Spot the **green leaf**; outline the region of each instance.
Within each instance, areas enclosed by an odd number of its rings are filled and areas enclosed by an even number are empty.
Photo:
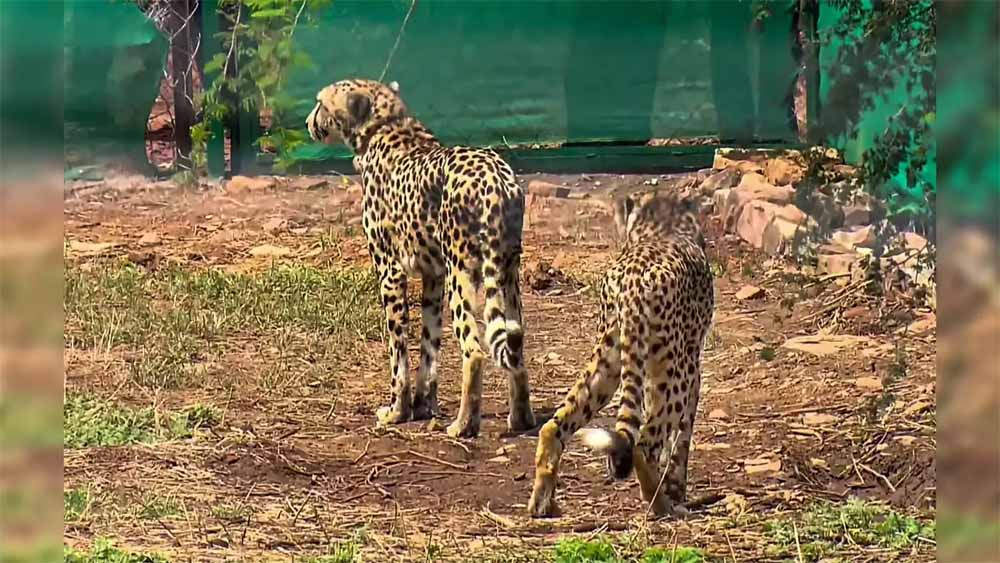
[[[256,11],[251,14],[251,18],[256,19],[261,19],[281,17],[285,17],[288,13],[287,9],[283,8],[274,8],[270,9],[267,9]]]

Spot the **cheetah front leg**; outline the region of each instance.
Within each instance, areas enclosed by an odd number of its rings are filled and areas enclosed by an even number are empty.
[[[379,423],[386,425],[407,422],[411,416],[411,402],[406,339],[406,331],[408,322],[407,279],[398,264],[386,264],[380,270],[380,290],[386,321],[391,378],[391,395],[390,406],[378,408],[377,415]]]
[[[536,471],[533,489],[528,505],[528,510],[533,517],[553,516],[558,511],[554,496],[560,459],[566,442],[572,434],[589,422],[593,415],[605,405],[619,384],[621,375],[621,359],[619,351],[619,331],[615,328],[603,332],[583,375],[576,383],[567,396],[565,402],[539,432],[539,441],[536,453]]]
[[[438,387],[437,373],[438,365],[438,356],[441,344],[442,320],[443,282],[440,276],[432,274],[423,274],[422,279],[423,292],[422,302],[421,363],[414,386],[413,420],[422,420],[439,416],[437,393]]]

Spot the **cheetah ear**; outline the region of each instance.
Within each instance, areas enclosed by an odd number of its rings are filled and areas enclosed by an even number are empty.
[[[635,195],[627,195],[615,200],[614,205],[614,219],[619,235],[624,238],[632,228],[638,204]]]
[[[604,429],[588,428],[582,428],[575,433],[575,436],[580,439],[587,448],[599,454],[607,454],[613,450],[615,446],[615,436],[610,432]]]
[[[347,107],[350,117],[356,126],[367,120],[371,110],[371,100],[366,95],[355,93],[350,93],[347,98]]]
[[[391,81],[388,85],[389,89],[395,93],[399,94],[400,90],[400,87],[398,82],[396,81]]]

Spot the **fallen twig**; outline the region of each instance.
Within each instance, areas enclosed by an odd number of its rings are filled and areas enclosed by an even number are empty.
[[[407,453],[424,460],[462,471],[468,471],[468,465],[461,465],[450,462],[412,450],[407,450]]]

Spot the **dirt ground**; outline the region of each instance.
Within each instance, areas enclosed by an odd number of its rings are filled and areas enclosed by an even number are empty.
[[[635,480],[608,482],[602,461],[571,442],[564,459],[558,496],[564,516],[545,520],[527,519],[536,437],[506,434],[506,378],[492,365],[486,373],[482,433],[476,440],[454,440],[425,421],[377,429],[373,412],[388,399],[387,354],[378,339],[347,339],[314,357],[284,358],[285,365],[312,364],[274,393],[261,379],[279,352],[239,335],[215,344],[211,357],[197,358],[206,382],[189,388],[149,390],[129,383],[123,372],[130,348],[66,349],[67,390],[170,411],[195,403],[214,405],[225,413],[223,423],[194,438],[125,446],[66,449],[65,488],[89,487],[125,505],[152,494],[172,498],[182,508],[170,517],[147,519],[106,514],[66,526],[65,543],[82,548],[101,537],[136,550],[168,553],[177,561],[288,561],[325,552],[331,544],[360,537],[359,561],[528,560],[566,535],[640,537],[650,545],[698,547],[719,561],[796,560],[766,551],[775,540],[772,523],[796,518],[818,502],[839,503],[853,497],[887,502],[901,513],[933,519],[935,511],[935,318],[903,297],[875,295],[862,285],[806,275],[789,263],[761,256],[721,231],[718,220],[706,212],[704,221],[716,275],[717,309],[703,359],[703,386],[690,469],[689,496],[705,501],[686,522],[646,519]],[[85,273],[97,265],[124,258],[149,271],[174,263],[190,269],[216,268],[253,274],[277,261],[332,269],[369,266],[360,224],[360,194],[344,179],[333,176],[325,187],[301,179],[279,187],[227,191],[218,186],[187,189],[138,179],[69,186],[66,201],[67,268]],[[525,233],[523,274],[526,350],[536,412],[552,413],[578,374],[594,342],[597,306],[593,285],[616,253],[611,217],[596,195],[611,188],[643,184],[650,176],[544,176],[574,189],[569,199],[532,198]],[[837,555],[856,561],[934,560],[933,539],[901,550],[857,546]],[[457,412],[459,363],[456,343],[446,338],[440,365],[440,398],[446,414]],[[789,337],[858,336],[833,354],[817,355],[782,346]],[[741,301],[735,295],[748,285],[762,289],[759,296]],[[215,507],[236,505],[245,517],[225,518]],[[253,252],[264,244],[288,250],[280,257]],[[416,366],[420,340],[410,338],[411,366]],[[614,416],[607,408],[595,424],[610,426]],[[411,309],[412,324],[419,326],[419,299]]]

